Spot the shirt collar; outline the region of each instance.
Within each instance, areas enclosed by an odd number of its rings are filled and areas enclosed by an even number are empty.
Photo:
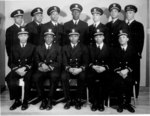
[[[39,25],[42,24],[36,21],[34,22],[38,25]]]
[[[56,25],[57,27],[58,23],[57,22],[51,21],[54,26]]]
[[[123,46],[120,47],[125,50],[126,50],[128,46],[127,44]]]
[[[116,18],[111,21],[114,23],[119,19],[117,18]]]
[[[136,19],[131,19],[133,20],[128,21],[128,25],[129,25]]]
[[[99,44],[96,43],[96,46],[99,47],[99,45],[101,50],[104,44],[103,42]]]
[[[49,45],[47,43],[45,43],[46,49],[48,49],[48,45],[49,46],[51,47],[52,43]]]
[[[74,25],[76,21],[77,23],[78,25],[79,20],[80,19],[76,20],[73,19],[73,21]]]
[[[96,28],[100,23],[100,21],[97,22],[93,24],[95,26],[96,24]]]
[[[19,29],[21,26],[19,24],[15,23],[15,24]]]
[[[21,48],[22,47],[25,47],[27,43],[20,43]]]
[[[71,43],[71,47],[77,46],[77,42],[76,44]]]

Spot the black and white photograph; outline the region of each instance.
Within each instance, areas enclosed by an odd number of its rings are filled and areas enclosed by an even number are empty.
[[[34,115],[38,116],[53,115],[140,115],[150,115],[150,59],[150,0],[0,0],[0,116],[13,116]]]

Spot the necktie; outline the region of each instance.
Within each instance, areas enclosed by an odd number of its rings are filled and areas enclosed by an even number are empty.
[[[96,24],[94,24],[95,29],[96,28]]]
[[[125,52],[125,48],[123,46],[122,51]]]
[[[73,48],[75,48],[75,44],[73,44]]]
[[[75,25],[77,26],[77,21],[75,21]]]
[[[22,44],[22,48],[26,47],[25,46],[25,44]]]
[[[48,46],[48,50],[50,50],[51,46],[49,44]]]

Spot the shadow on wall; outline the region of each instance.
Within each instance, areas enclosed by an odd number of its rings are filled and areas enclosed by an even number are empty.
[[[5,88],[5,30],[4,26],[5,20],[5,16],[4,15],[0,13],[0,56],[4,56],[0,58],[0,90],[3,91],[1,90]]]
[[[30,12],[31,14],[31,11],[30,11],[28,11],[24,13],[24,17],[25,25],[33,20],[32,19]]]

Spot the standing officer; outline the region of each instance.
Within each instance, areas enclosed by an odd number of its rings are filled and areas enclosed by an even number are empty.
[[[22,30],[18,32],[18,37],[20,42],[12,47],[11,55],[9,59],[10,61],[8,65],[11,69],[11,72],[7,75],[6,80],[9,89],[10,95],[10,99],[13,100],[13,99],[15,100],[14,104],[10,107],[10,110],[14,110],[21,105],[22,105],[21,109],[24,110],[26,110],[28,107],[29,94],[30,88],[30,81],[32,72],[31,68],[33,63],[33,59],[35,48],[33,44],[27,43],[28,36],[28,32],[23,28],[20,29]],[[21,98],[21,89],[18,84],[19,84],[19,79],[20,79],[23,78],[25,83],[25,90],[23,104],[22,104],[20,100]]]
[[[118,99],[118,106],[117,111],[121,113],[122,111],[123,113],[123,108],[127,109],[128,111],[134,113],[132,112],[136,112],[135,111],[131,104],[131,96],[133,92],[133,86],[134,80],[133,75],[134,67],[133,69],[135,58],[135,51],[133,47],[134,46],[129,45],[128,42],[129,40],[127,32],[124,28],[122,31],[121,29],[119,35],[119,40],[120,46],[114,49],[113,52],[113,59],[112,63],[113,63],[112,69],[114,73],[113,77],[114,79],[113,84],[113,88],[116,92]],[[125,103],[123,105],[123,98],[125,99]],[[126,97],[123,97],[124,96]]]
[[[66,36],[65,37],[63,41],[63,44],[69,44],[70,42],[68,36],[68,32],[73,28],[75,28],[80,31],[80,34],[79,41],[84,44],[87,44],[88,41],[85,39],[88,39],[88,24],[86,22],[82,21],[78,18],[80,18],[80,15],[83,9],[81,5],[76,3],[74,5],[73,3],[70,7],[70,9],[72,13],[73,19],[69,21],[64,24],[64,32]]]
[[[134,75],[136,83],[136,97],[138,98],[139,93],[140,79],[140,59],[142,58],[142,54],[144,42],[144,29],[143,24],[139,22],[134,19],[135,14],[137,11],[137,7],[133,5],[127,5],[125,8],[126,15],[128,27],[130,39],[129,44],[130,44],[135,48],[137,56],[136,61],[134,68],[134,73],[135,73]]]
[[[66,101],[66,104],[64,106],[65,109],[69,109],[71,104],[71,101],[69,89],[69,79],[73,78],[77,79],[77,95],[75,97],[76,102],[75,104],[75,108],[77,109],[81,109],[81,98],[83,94],[83,91],[85,87],[85,77],[86,79],[85,72],[86,68],[88,64],[88,51],[86,47],[81,43],[79,41],[79,36],[80,36],[79,32],[75,29],[71,29],[69,33],[70,44],[64,46],[62,52],[63,50],[63,64],[64,70],[61,77],[62,79],[62,83],[65,97]]]
[[[109,36],[107,27],[103,24],[101,22],[101,17],[103,14],[103,10],[101,8],[97,7],[93,7],[91,10],[91,15],[92,13],[94,23],[93,24],[89,26],[89,37],[88,44],[93,45],[91,44],[95,44],[94,35],[94,34],[97,28],[98,29],[99,29],[104,32],[105,40],[104,40],[105,42],[108,38],[108,36]]]
[[[93,98],[93,101],[91,109],[92,111],[96,111],[98,109],[100,111],[104,111],[104,100],[106,96],[106,92],[108,92],[108,89],[107,89],[109,85],[108,83],[110,82],[109,79],[110,78],[108,74],[109,74],[110,56],[110,50],[109,46],[107,46],[104,42],[104,38],[105,40],[104,34],[100,29],[96,29],[94,34],[95,44],[89,47],[90,55],[90,70],[88,72],[88,83],[91,90],[91,93],[90,93]]]
[[[5,42],[6,46],[6,50],[8,57],[11,55],[11,49],[14,45],[19,44],[18,33],[20,30],[21,25],[22,27],[23,21],[23,17],[24,11],[22,9],[18,9],[14,11],[13,11],[10,16],[13,18],[14,18],[14,24],[8,28],[7,27],[6,34],[6,41]]]
[[[31,16],[33,17],[33,21],[27,24],[26,27],[26,28],[29,33],[29,37],[30,37],[28,41],[33,44],[37,46],[41,44],[42,44],[43,38],[42,41],[40,37],[41,29],[42,22],[43,16],[43,9],[39,7],[35,8],[31,11]]]
[[[39,98],[42,99],[42,104],[41,102],[40,108],[41,110],[45,109],[50,110],[52,109],[52,101],[54,96],[54,92],[55,92],[58,79],[60,75],[60,70],[61,56],[61,52],[60,54],[61,49],[60,46],[53,42],[54,40],[55,33],[51,30],[53,29],[48,29],[48,31],[44,33],[44,37],[45,43],[37,47],[35,55],[35,60],[38,66],[38,68],[37,70],[33,76],[33,80],[35,83],[37,89],[38,95]],[[50,82],[49,92],[48,96],[48,100],[47,102],[47,97],[44,93],[43,83],[47,78]]]
[[[120,12],[121,10],[121,6],[119,4],[115,3],[111,4],[109,7],[109,11],[112,18],[112,21],[107,23],[106,26],[108,27],[110,36],[108,40],[108,42],[109,46],[114,47],[119,46],[118,38],[119,30],[124,29],[122,28],[127,28],[127,26],[125,22],[120,20],[119,17]]]
[[[41,34],[43,35],[41,35],[43,39],[44,32],[47,31],[50,27],[52,29],[55,34],[54,41],[54,43],[56,43],[60,45],[62,45],[63,33],[63,25],[59,24],[58,22],[60,10],[60,8],[56,6],[51,6],[53,7],[50,7],[47,11],[48,16],[50,16],[51,21],[46,23],[42,26],[42,30]]]

